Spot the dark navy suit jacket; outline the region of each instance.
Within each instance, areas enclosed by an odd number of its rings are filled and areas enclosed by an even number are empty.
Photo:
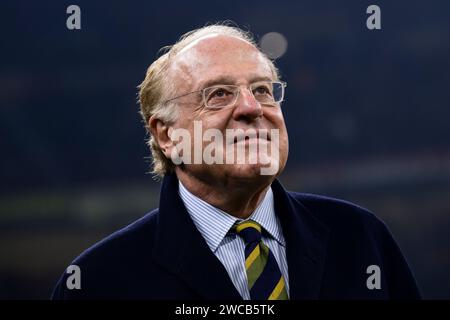
[[[320,196],[286,191],[277,180],[272,185],[276,213],[279,217],[286,242],[286,253],[288,265],[290,294],[290,299],[416,299],[420,297],[414,278],[399,248],[385,225],[370,212],[349,202]],[[225,268],[211,251],[191,219],[178,193],[178,179],[172,174],[165,177],[162,184],[159,208],[149,213],[139,220],[109,236],[85,251],[73,263],[81,268],[81,289],[67,289],[66,282],[70,274],[64,272],[53,292],[52,299],[242,299],[229,277]],[[368,289],[366,268],[371,265],[378,265],[381,273],[381,289]]]

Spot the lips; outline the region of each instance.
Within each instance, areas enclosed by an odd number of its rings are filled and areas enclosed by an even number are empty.
[[[271,131],[265,130],[258,130],[260,131],[255,131],[249,134],[248,132],[246,133],[239,133],[235,135],[233,143],[244,142],[242,141],[258,140],[262,140],[271,141],[270,132]]]

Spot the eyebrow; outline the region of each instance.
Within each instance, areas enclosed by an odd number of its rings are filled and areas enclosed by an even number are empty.
[[[199,89],[199,90],[212,86],[220,84],[233,85],[237,84],[235,78],[225,75],[223,75],[216,78],[212,79],[209,80],[200,84]],[[256,76],[256,75],[251,77],[249,83],[252,83],[262,81],[272,81],[273,79],[269,77],[265,76]]]

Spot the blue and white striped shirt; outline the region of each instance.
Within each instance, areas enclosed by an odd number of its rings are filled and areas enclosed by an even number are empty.
[[[236,221],[240,222],[244,220],[235,217],[209,204],[191,193],[179,181],[179,193],[182,200],[195,225],[204,238],[208,246],[224,266],[237,290],[245,300],[250,300],[250,295],[247,283],[247,278],[245,266],[245,244],[243,239],[235,234],[229,232]],[[275,213],[273,193],[271,188],[269,188],[263,200],[256,209],[246,220],[252,220],[260,224],[266,232],[262,232],[262,240],[269,248],[274,255],[277,261],[285,281],[287,292],[289,296],[289,288],[288,269],[285,248],[286,246],[280,223]]]

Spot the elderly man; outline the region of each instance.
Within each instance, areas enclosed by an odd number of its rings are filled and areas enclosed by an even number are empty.
[[[411,272],[401,252],[384,224],[368,211],[351,203],[321,196],[289,192],[276,179],[284,169],[288,155],[288,137],[281,108],[286,84],[279,80],[278,71],[272,62],[259,50],[250,36],[238,28],[214,24],[188,33],[150,66],[140,88],[141,112],[150,135],[149,143],[153,157],[153,172],[163,178],[159,207],[131,225],[115,233],[82,253],[72,264],[79,274],[79,286],[73,286],[70,272],[65,272],[55,288],[53,299],[245,299],[260,300],[313,299],[364,299],[419,298],[418,290]]]

